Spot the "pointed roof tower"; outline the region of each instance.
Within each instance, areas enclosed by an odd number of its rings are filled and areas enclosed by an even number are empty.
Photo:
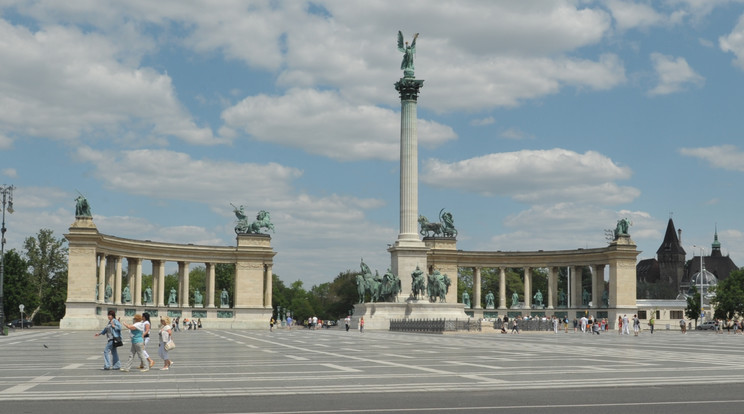
[[[679,241],[674,224],[672,218],[669,218],[668,224],[664,239],[661,245],[657,251],[657,257],[661,255],[672,254],[679,254],[686,255],[686,253]]]
[[[717,230],[717,224],[716,226],[714,236],[714,241],[711,246],[712,248],[711,253],[711,257],[722,257],[721,248],[721,244],[718,239]]]

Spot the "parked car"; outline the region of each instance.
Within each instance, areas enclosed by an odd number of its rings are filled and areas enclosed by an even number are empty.
[[[21,320],[19,319],[15,319],[17,320],[13,320],[7,324],[9,326],[14,328],[18,328],[21,327]],[[23,320],[23,328],[29,328],[33,327],[33,324],[31,320],[25,319],[27,320]]]
[[[706,321],[696,327],[697,330],[711,330],[715,329],[715,322],[713,321]]]

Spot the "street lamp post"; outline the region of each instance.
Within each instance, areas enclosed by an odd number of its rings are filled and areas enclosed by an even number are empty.
[[[700,248],[700,267],[699,274],[700,296],[700,314],[701,322],[700,320],[701,326],[704,321],[704,303],[703,280],[704,276],[705,278],[704,269],[704,263],[703,259],[704,253],[704,247],[700,246],[693,245],[693,248],[698,247]]]
[[[2,196],[2,224],[0,238],[0,334],[4,334],[5,330],[4,297],[4,246],[6,241],[5,236],[6,231],[5,220],[6,202],[7,204],[7,210],[11,215],[13,212],[13,198],[12,193],[15,187],[11,185],[0,186],[0,193]]]

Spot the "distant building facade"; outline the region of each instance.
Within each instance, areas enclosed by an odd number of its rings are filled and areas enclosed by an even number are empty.
[[[700,256],[694,256],[690,261],[686,261],[686,253],[681,243],[681,230],[676,229],[670,217],[663,241],[657,252],[657,258],[640,260],[636,266],[637,288],[637,298],[642,299],[671,299],[684,297],[690,287],[691,281],[697,280],[696,276],[700,271]],[[725,280],[733,270],[739,269],[729,256],[722,256],[721,247],[716,230],[711,250],[711,255],[703,257],[703,265],[705,270],[713,274],[718,281]]]

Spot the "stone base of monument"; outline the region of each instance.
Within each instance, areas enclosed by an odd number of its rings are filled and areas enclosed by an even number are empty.
[[[154,307],[136,306],[128,309],[140,314],[146,311],[150,312],[155,322],[161,316],[168,315],[170,311],[180,315],[181,319],[201,319],[203,329],[227,329],[268,330],[269,321],[272,315],[272,309],[263,307],[229,308],[225,309],[211,308],[181,307],[175,305]],[[106,315],[109,308],[115,310],[118,316],[125,316],[125,305],[109,305],[103,304],[66,302],[66,315],[60,322],[60,329],[81,330],[93,330],[100,331],[108,321]]]
[[[368,303],[358,304],[354,305],[354,312],[352,316],[352,328],[359,330],[359,319],[363,316],[365,321],[364,330],[389,330],[391,319],[429,319],[464,320],[468,319],[462,303],[431,303],[425,300],[419,301],[413,300],[408,302],[388,302]]]
[[[202,308],[204,307],[203,304],[196,304],[192,307],[195,308]]]

